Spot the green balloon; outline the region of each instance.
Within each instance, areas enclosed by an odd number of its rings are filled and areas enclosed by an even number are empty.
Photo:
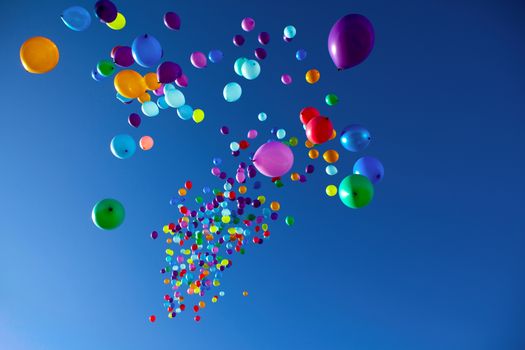
[[[339,186],[339,196],[342,202],[347,206],[354,209],[360,208],[364,207],[370,203],[373,198],[374,194],[374,188],[372,184],[366,176],[355,174],[346,177],[342,180]]]
[[[101,229],[107,230],[111,230],[116,228],[121,225],[124,220],[125,216],[125,210],[122,204],[118,201],[114,199],[105,199],[100,201],[93,207],[92,214],[92,220],[95,225]]]
[[[109,77],[110,76],[114,73],[115,67],[114,63],[110,60],[101,60],[97,65],[97,70],[99,74],[105,77]]]
[[[339,100],[337,96],[334,94],[327,94],[325,98],[326,105],[333,106],[337,104]]]
[[[285,221],[288,226],[290,226],[294,225],[295,221],[294,217],[292,216],[286,216]]]

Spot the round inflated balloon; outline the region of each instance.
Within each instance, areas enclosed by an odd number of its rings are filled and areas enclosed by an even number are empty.
[[[188,78],[183,72],[180,77],[176,79],[175,83],[176,83],[177,86],[182,87],[187,87],[188,85]]]
[[[146,85],[147,89],[152,90],[157,90],[163,84],[159,83],[157,74],[152,72],[148,72],[143,78]]]
[[[332,197],[336,195],[338,190],[336,186],[331,184],[326,187],[325,191],[328,196]]]
[[[255,21],[253,18],[247,17],[243,19],[241,23],[241,26],[244,31],[248,32],[252,31],[255,27]]]
[[[157,80],[161,83],[171,83],[173,82],[182,75],[182,70],[180,66],[176,63],[167,61],[160,64],[157,68]]]
[[[91,74],[92,78],[96,81],[101,81],[106,78],[100,74],[97,70],[96,66],[92,71]]]
[[[374,184],[378,183],[383,179],[384,175],[384,168],[381,162],[377,159],[373,157],[369,156],[364,157],[360,158],[355,162],[353,169],[354,174],[359,174],[365,176]]]
[[[241,68],[242,76],[248,80],[252,80],[256,79],[259,75],[261,70],[260,66],[258,62],[254,60],[247,60],[242,66]]]
[[[339,157],[339,155],[337,151],[333,150],[328,150],[323,153],[323,159],[328,163],[334,163],[338,161]]]
[[[120,46],[115,49],[113,57],[115,64],[116,64],[121,67],[128,67],[134,64],[135,62],[133,56],[131,47],[127,46]]]
[[[179,30],[181,26],[181,21],[180,17],[177,13],[173,12],[166,12],[164,15],[164,23],[167,28],[173,30]]]
[[[122,204],[118,201],[114,199],[105,199],[100,201],[93,207],[92,212],[92,221],[98,228],[106,230],[110,230],[114,229],[118,227],[123,223],[125,216],[125,210]]]
[[[319,81],[320,77],[320,72],[316,69],[311,69],[307,71],[305,77],[306,81],[311,84],[314,84]]]
[[[179,108],[185,105],[185,97],[183,93],[179,90],[175,89],[171,90],[165,90],[165,95],[164,97],[167,104],[169,106],[173,108]]]
[[[193,111],[192,118],[196,124],[200,123],[204,120],[205,116],[205,114],[203,110],[201,109],[196,109]]]
[[[108,0],[100,0],[96,2],[94,7],[96,16],[102,21],[108,23],[113,22],[116,18],[118,14],[117,8],[116,7],[113,2],[112,2]]]
[[[285,27],[283,31],[284,36],[287,38],[292,39],[295,37],[296,33],[296,29],[294,26],[290,25],[286,27]]]
[[[114,63],[110,60],[101,60],[97,65],[97,71],[100,75],[104,77],[108,77],[112,75],[114,72],[115,68]]]
[[[372,184],[368,178],[362,175],[354,174],[346,177],[342,180],[340,184],[338,189],[340,200],[347,206],[354,209],[361,208],[369,204],[373,198],[374,194],[374,188]]]
[[[226,84],[223,90],[223,95],[224,99],[228,102],[234,102],[238,100],[241,97],[242,93],[242,89],[240,85],[238,83],[234,82],[229,82],[231,83]]]
[[[137,128],[140,126],[141,122],[141,118],[138,114],[134,113],[131,113],[128,118],[128,123],[132,126],[136,128]]]
[[[142,104],[146,102],[151,100],[151,95],[149,93],[145,92],[145,93],[140,96],[139,96],[137,100]]]
[[[325,171],[328,175],[332,176],[337,174],[338,172],[338,168],[333,165],[328,165],[327,167],[326,165]]]
[[[262,112],[258,114],[258,120],[262,122],[266,120],[267,118],[267,114],[263,112]]]
[[[303,49],[299,49],[296,53],[296,59],[300,61],[306,59],[307,55],[307,51]]]
[[[326,105],[333,106],[337,104],[339,100],[337,96],[334,94],[327,94],[325,98]]]
[[[358,152],[364,150],[369,144],[371,140],[371,136],[369,132],[366,128],[358,124],[354,124],[349,126],[345,127],[340,137],[340,141],[343,147],[348,150],[354,152]]]
[[[160,109],[168,109],[170,107],[167,103],[165,97],[166,96],[160,96],[157,100],[157,104]]]
[[[27,39],[22,45],[20,49],[20,60],[25,70],[31,73],[40,74],[46,73],[55,68],[59,60],[59,52],[57,46],[50,39],[40,36]]]
[[[114,156],[120,159],[126,159],[132,157],[136,150],[136,144],[134,139],[129,135],[124,134],[120,134],[115,136],[111,141],[110,148]]]
[[[333,126],[329,118],[319,116],[311,119],[306,126],[306,136],[312,143],[317,144],[321,144],[329,140],[333,133]]]
[[[61,15],[61,19],[67,27],[75,31],[84,31],[90,26],[91,22],[91,16],[89,12],[84,8],[80,6],[72,6],[63,11]]]
[[[142,150],[148,151],[149,150],[154,146],[154,141],[152,137],[148,136],[144,136],[139,140],[139,144]]]
[[[146,85],[143,78],[140,74],[135,71],[131,70],[123,70],[116,74],[114,78],[114,84],[116,91],[125,97],[130,98],[137,98],[143,94],[146,90]]]
[[[117,15],[117,16],[114,21],[105,24],[108,26],[108,27],[114,30],[120,30],[124,28],[126,24],[126,20],[125,16],[121,13],[119,12]]]
[[[190,60],[193,66],[200,69],[205,68],[207,65],[207,59],[205,54],[201,52],[197,51],[198,52],[193,52],[190,57]]]
[[[150,101],[146,101],[142,104],[141,109],[143,113],[143,114],[149,117],[153,117],[158,115],[159,113],[159,109],[158,105],[154,102]]]
[[[253,163],[260,173],[268,177],[276,177],[284,175],[293,167],[294,157],[292,150],[288,146],[281,142],[275,141],[269,141],[258,148],[253,157]]]
[[[268,44],[270,40],[270,36],[268,32],[261,32],[260,34],[259,32],[258,39],[259,43],[263,45],[267,45]]]
[[[177,113],[179,117],[183,120],[188,120],[192,118],[193,114],[193,109],[190,105],[186,105],[186,104],[178,108],[177,109]]]
[[[244,63],[248,61],[248,59],[244,57],[241,57],[237,59],[236,60],[234,63],[234,70],[237,75],[242,76],[243,76],[242,71],[242,67],[244,64]]]
[[[287,74],[283,74],[281,77],[281,81],[284,85],[288,85],[292,83],[293,80],[291,76]]]
[[[163,51],[160,42],[154,37],[148,34],[144,34],[135,38],[132,44],[132,49],[133,57],[136,62],[143,67],[152,67],[157,65],[160,61],[163,55]]]
[[[217,63],[220,62],[223,58],[223,52],[217,49],[213,50],[211,50],[208,55],[208,59],[213,63]]]
[[[340,70],[348,69],[357,65],[364,61],[369,55],[373,48],[375,35],[371,22],[364,16],[357,14],[350,14],[340,18],[332,27],[328,39],[328,47],[329,53],[336,67]]]
[[[267,53],[265,49],[263,48],[257,48],[254,50],[254,54],[258,60],[263,60],[267,57]]]
[[[306,125],[309,121],[315,117],[320,116],[320,112],[314,107],[304,107],[300,112],[300,120],[302,124]]]
[[[239,47],[243,45],[245,41],[245,39],[242,35],[238,34],[233,37],[233,41],[234,45]]]
[[[288,226],[293,226],[295,222],[295,220],[293,216],[286,216],[285,221]]]

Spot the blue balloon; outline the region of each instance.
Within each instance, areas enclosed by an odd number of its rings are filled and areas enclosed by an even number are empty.
[[[377,159],[373,157],[369,156],[365,156],[358,159],[355,163],[353,169],[353,173],[363,175],[367,177],[374,185],[379,182],[383,179],[384,175],[384,168],[381,162]]]
[[[96,67],[92,70],[91,74],[92,78],[96,81],[98,82],[103,80],[107,77],[102,76],[98,71]]]
[[[234,64],[234,70],[237,75],[242,76],[243,76],[242,71],[242,67],[244,63],[248,61],[248,59],[244,57],[241,57],[237,59]]]
[[[116,98],[120,101],[125,104],[131,103],[134,100],[123,96],[118,93],[116,93]]]
[[[177,113],[180,118],[184,120],[188,120],[192,118],[193,112],[193,108],[190,106],[185,104],[177,108]]]
[[[352,125],[345,127],[340,137],[340,141],[343,147],[348,150],[354,152],[358,152],[364,150],[369,144],[371,140],[371,136],[368,130],[364,127],[360,125],[356,124],[352,124]]]
[[[336,175],[338,172],[338,170],[336,166],[332,165],[327,165],[325,169],[326,173],[331,176]]]
[[[160,61],[163,55],[163,51],[160,43],[155,37],[145,34],[136,38],[135,38],[132,44],[132,54],[135,61],[141,66],[146,68],[156,66]]]
[[[61,18],[65,25],[69,28],[75,31],[83,31],[87,29],[91,23],[91,16],[89,12],[84,8],[80,6],[72,6],[63,11]]]
[[[212,63],[216,63],[220,62],[223,58],[223,52],[217,49],[209,52],[208,57],[208,58]]]
[[[307,51],[303,49],[299,49],[296,53],[296,59],[300,61],[306,59],[307,55]]]
[[[179,90],[174,88],[173,89],[169,88],[171,89],[165,89],[165,94],[164,98],[167,105],[173,108],[178,108],[184,105],[185,105],[185,97],[183,93]]]
[[[169,106],[166,101],[165,96],[158,97],[157,104],[160,109],[168,109],[169,107]]]
[[[132,157],[136,150],[136,144],[134,139],[130,135],[124,134],[119,134],[114,137],[111,141],[110,148],[114,156],[120,159],[126,159]]]
[[[242,76],[248,80],[252,80],[256,79],[259,75],[261,70],[260,66],[258,62],[254,60],[248,60],[243,63],[243,64],[241,68]]]
[[[141,109],[144,115],[148,116],[149,117],[154,117],[158,115],[159,113],[159,108],[155,102],[151,101],[147,101],[143,103]]]
[[[240,85],[238,83],[234,82],[229,82],[231,83],[226,84],[223,90],[223,95],[224,99],[228,102],[234,102],[238,100],[241,97],[242,93],[242,89]]]

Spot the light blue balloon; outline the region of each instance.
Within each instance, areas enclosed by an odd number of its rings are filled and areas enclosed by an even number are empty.
[[[338,172],[338,170],[336,166],[332,165],[327,165],[325,169],[326,173],[331,176],[336,175]]]
[[[144,115],[151,117],[157,116],[159,113],[159,108],[155,102],[151,101],[147,101],[143,103],[141,109]]]
[[[188,120],[192,118],[193,112],[193,108],[190,106],[185,104],[177,108],[177,113],[180,118],[184,120]]]
[[[165,96],[164,97],[166,102],[168,106],[175,108],[177,108],[181,107],[185,105],[185,98],[184,94],[179,90],[175,89],[173,90],[169,90],[165,92]]]
[[[132,99],[128,98],[123,96],[118,93],[116,93],[116,98],[122,102],[123,103],[127,103],[132,101]]]
[[[133,57],[137,63],[141,66],[146,68],[156,66],[160,61],[163,55],[163,51],[160,42],[154,37],[148,34],[144,34],[135,38],[132,44],[132,53]]]
[[[217,49],[215,50],[211,50],[208,55],[208,59],[213,63],[217,63],[221,61],[223,58],[223,52]]]
[[[160,109],[168,109],[170,107],[167,103],[165,99],[165,96],[158,97],[157,104]]]
[[[248,61],[248,59],[244,57],[241,57],[237,59],[234,64],[234,69],[235,73],[239,76],[243,76],[242,69],[243,64],[247,61]]]
[[[259,75],[261,70],[260,66],[258,62],[254,60],[247,60],[242,66],[241,68],[242,76],[248,80],[252,80],[256,79]]]
[[[172,84],[165,84],[163,87],[163,91],[165,95],[168,91],[172,91],[176,90],[176,87]]]
[[[278,139],[283,139],[286,135],[286,131],[283,129],[279,129],[276,131],[276,135]]]
[[[283,32],[285,37],[291,39],[295,37],[296,33],[296,29],[294,26],[290,25],[286,27],[285,27]]]
[[[110,146],[111,151],[116,158],[122,159],[126,159],[132,157],[136,150],[136,144],[134,139],[130,135],[124,134],[119,134],[114,137],[111,141]]]
[[[299,49],[296,53],[296,59],[300,61],[306,59],[307,55],[307,51],[303,49]]]
[[[223,90],[223,94],[224,98],[227,102],[234,102],[238,100],[241,97],[242,93],[242,89],[240,85],[238,83],[234,82],[229,82],[231,83],[226,84]]]
[[[235,152],[236,150],[237,152],[240,148],[240,147],[239,143],[235,142],[236,141],[230,143],[230,150]]]
[[[69,28],[75,31],[84,31],[90,26],[91,22],[91,16],[89,12],[84,8],[80,6],[72,6],[63,11],[61,18],[65,25]]]
[[[258,117],[259,121],[265,121],[267,118],[267,114],[263,112],[262,112],[258,114]]]

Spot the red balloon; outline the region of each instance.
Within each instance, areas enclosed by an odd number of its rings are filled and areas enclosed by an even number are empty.
[[[328,117],[318,116],[311,119],[306,126],[306,133],[308,140],[315,144],[321,144],[329,140],[333,134],[333,127],[332,123]]]
[[[149,320],[151,323],[155,322],[156,318],[156,316],[155,315],[151,315],[150,317],[149,315]]]
[[[320,112],[314,107],[304,107],[300,112],[300,119],[302,123],[306,125],[311,119],[315,117],[320,116]]]

